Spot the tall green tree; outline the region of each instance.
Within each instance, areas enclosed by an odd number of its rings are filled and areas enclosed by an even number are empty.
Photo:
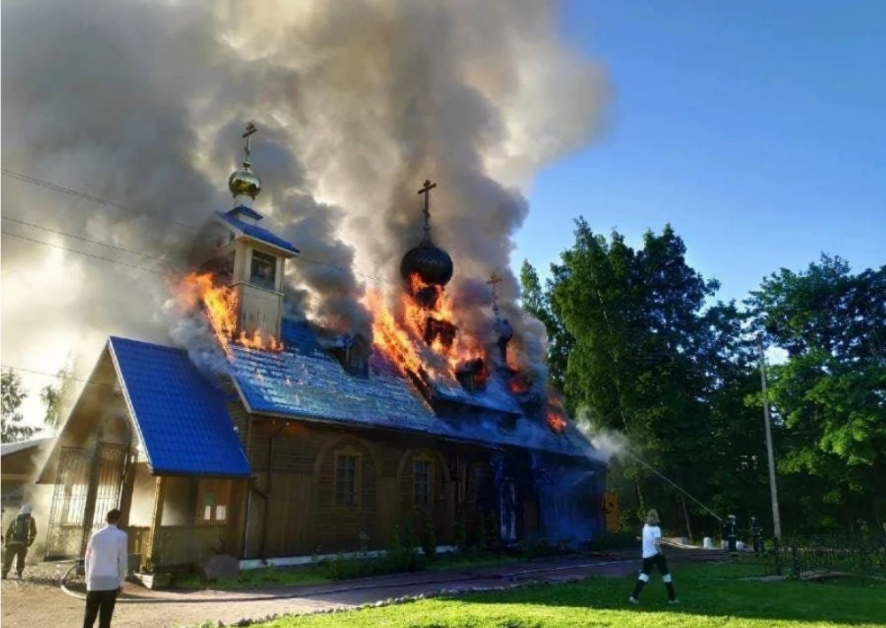
[[[2,430],[0,430],[0,440],[4,443],[16,442],[30,439],[37,432],[38,428],[22,424],[24,419],[19,410],[27,395],[22,388],[22,383],[19,375],[10,369],[6,369],[0,376],[0,389],[2,389]]]
[[[551,309],[575,340],[567,362],[565,389],[574,404],[584,407],[596,429],[617,429],[628,437],[636,454],[691,490],[703,489],[705,474],[698,472],[706,452],[711,451],[710,411],[707,396],[713,388],[709,360],[714,354],[716,326],[704,317],[705,301],[717,291],[718,282],[706,280],[685,262],[686,246],[669,225],[659,234],[647,232],[638,251],[629,246],[622,235],[614,231],[610,240],[593,232],[583,218],[576,221],[575,244],[561,255],[561,264],[554,265],[550,289]],[[690,532],[688,507],[640,465],[626,464],[625,472],[633,481],[638,509],[666,500],[681,511]]]
[[[784,269],[766,279],[749,301],[756,318],[757,328],[767,343],[787,350],[789,361],[772,369],[771,401],[785,432],[785,448],[780,454],[780,469],[801,479],[807,487],[815,487],[828,508],[822,510],[818,499],[806,503],[800,527],[850,526],[857,518],[876,521],[878,528],[886,519],[886,343],[886,266],[854,275],[844,259],[825,255],[800,273]]]
[[[541,283],[537,272],[528,260],[524,260],[520,270],[521,293],[521,302],[523,309],[533,315],[545,325],[548,337],[548,349],[547,362],[550,374],[550,382],[562,393],[565,388],[566,369],[568,356],[574,344],[574,339],[567,331],[561,318],[555,315],[552,310],[548,291],[542,289]]]

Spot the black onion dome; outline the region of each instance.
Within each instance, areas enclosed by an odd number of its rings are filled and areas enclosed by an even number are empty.
[[[444,286],[452,279],[454,269],[452,260],[448,253],[434,245],[430,240],[426,239],[405,254],[401,262],[400,271],[402,278],[407,280],[416,273],[425,284]]]
[[[512,326],[508,320],[503,318],[498,318],[495,324],[495,328],[499,335],[499,339],[509,341],[514,337],[514,331]]]

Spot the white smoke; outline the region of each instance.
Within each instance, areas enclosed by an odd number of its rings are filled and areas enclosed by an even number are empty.
[[[621,458],[627,455],[633,457],[629,449],[629,442],[626,436],[617,430],[606,429],[597,426],[586,408],[579,408],[576,414],[575,421],[578,428],[592,444],[595,450],[595,456],[608,463],[612,457]]]
[[[543,334],[539,325],[516,310],[518,283],[508,268],[515,234],[529,210],[520,189],[542,165],[586,144],[598,128],[607,92],[601,69],[559,41],[557,4],[535,0],[483,3],[466,0],[226,1],[8,0],[2,8],[3,168],[117,203],[135,212],[3,177],[3,216],[103,243],[112,249],[4,219],[3,230],[130,265],[124,266],[6,236],[2,240],[4,362],[54,373],[73,344],[93,358],[109,332],[163,342],[171,335],[161,311],[168,291],[163,273],[180,270],[181,252],[210,213],[233,205],[224,182],[241,158],[240,129],[250,119],[261,129],[253,144],[253,163],[265,186],[255,208],[267,216],[266,222],[303,249],[305,259],[291,263],[287,273],[312,316],[334,326],[366,329],[368,318],[360,303],[362,284],[353,271],[394,277],[401,255],[420,238],[419,185],[428,176],[439,184],[432,201],[433,238],[455,259],[454,294],[467,282],[500,273],[502,306],[515,328],[514,352],[520,365],[542,370]]]

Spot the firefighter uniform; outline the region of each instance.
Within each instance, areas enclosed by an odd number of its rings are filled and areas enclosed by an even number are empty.
[[[27,505],[23,505],[20,512],[7,528],[4,538],[5,552],[2,568],[2,578],[6,579],[14,559],[16,563],[16,572],[20,579],[23,574],[28,548],[33,544],[37,534],[36,522],[31,515],[31,508]]]
[[[726,541],[728,550],[732,555],[737,556],[737,551],[738,529],[737,520],[735,515],[729,515],[727,521],[723,527],[723,537]]]

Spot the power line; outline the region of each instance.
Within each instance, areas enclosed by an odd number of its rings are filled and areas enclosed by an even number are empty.
[[[79,240],[84,242],[101,246],[125,253],[143,257],[150,260],[165,261],[162,256],[151,255],[147,253],[133,251],[128,249],[90,239],[70,233],[53,229],[37,224],[25,221],[9,216],[1,216],[0,220],[12,222],[59,235]]]
[[[165,219],[154,213],[127,206],[102,198],[12,171],[6,168],[2,168],[2,174],[27,183],[87,200],[101,206],[115,207],[133,213],[145,215],[164,222],[178,225],[196,231],[200,228],[193,225]],[[304,262],[325,267],[345,274],[349,274],[373,281],[397,287],[401,287],[399,283],[374,275],[363,273],[346,268],[315,260],[299,255],[296,259]],[[44,230],[124,252],[152,259],[163,259],[160,257],[155,257],[88,239],[66,232],[52,230],[46,227],[12,218],[2,217],[9,220]],[[31,241],[49,246],[60,247],[36,240]],[[27,238],[6,232],[2,232],[15,237]],[[63,249],[73,252],[80,252],[72,249]],[[92,257],[96,256],[84,253]]]
[[[132,213],[148,216],[156,220],[161,220],[165,223],[169,223],[184,227],[196,231],[200,229],[197,226],[172,220],[161,216],[155,212],[150,212],[137,208],[125,205],[56,184],[40,179],[28,176],[3,167],[0,171],[4,175],[22,181],[26,183],[87,200],[101,206],[108,206]]]
[[[170,277],[169,273],[160,271],[142,266],[127,263],[103,257],[82,251],[73,249],[20,235],[9,232],[4,230],[0,230],[1,234],[16,238],[45,246],[79,254],[87,257],[106,262],[163,276]]]
[[[2,364],[0,368],[4,369],[8,369],[12,371],[44,376],[55,379],[77,381],[88,385],[113,387],[116,385],[106,382],[94,382],[89,380],[76,377],[72,375],[64,375],[54,374],[46,372],[12,365]]]

